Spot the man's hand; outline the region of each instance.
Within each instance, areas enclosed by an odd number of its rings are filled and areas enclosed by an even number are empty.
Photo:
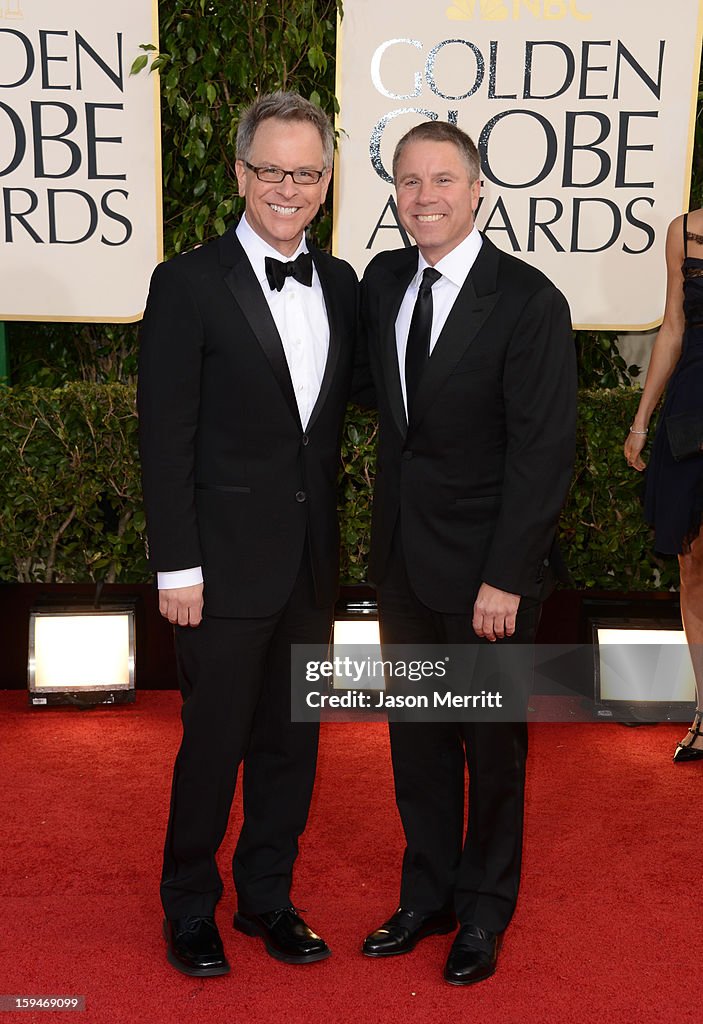
[[[161,614],[173,624],[196,626],[201,622],[203,605],[203,583],[187,587],[159,590],[159,609]]]
[[[516,616],[520,601],[520,595],[508,593],[482,582],[474,605],[472,625],[477,636],[486,638],[493,643],[496,639],[512,636],[515,630]]]

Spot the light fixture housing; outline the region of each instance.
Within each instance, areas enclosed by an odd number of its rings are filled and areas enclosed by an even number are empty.
[[[362,593],[354,593],[353,587],[348,589],[352,592],[348,599],[339,601],[335,610],[332,651],[333,656],[338,655],[342,649],[354,647],[359,657],[369,657],[376,662],[381,660],[381,651],[377,603],[375,599],[367,596],[364,592],[367,588],[359,588]],[[342,690],[359,689],[384,690],[384,682],[382,676],[371,684],[351,686],[349,680],[336,674],[333,678],[333,688]]]
[[[29,619],[29,642],[28,675],[29,703],[33,708],[68,704],[83,707],[129,703],[135,701],[135,613],[133,603],[100,607],[48,605],[31,609]]]
[[[596,715],[600,718],[611,718],[628,721],[686,721],[695,709],[696,694],[694,673],[684,631],[679,623],[659,619],[623,617],[592,619]]]

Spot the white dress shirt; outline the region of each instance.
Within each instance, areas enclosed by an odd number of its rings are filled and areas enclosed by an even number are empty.
[[[457,297],[471,270],[482,245],[482,237],[475,226],[469,235],[435,265],[435,269],[443,275],[432,286],[433,315],[429,350],[431,354]],[[395,323],[396,342],[402,392],[407,418],[407,401],[405,375],[405,357],[408,337],[413,311],[424,270],[430,265],[419,252],[418,268],[405,293]]]
[[[305,235],[294,253],[289,257],[285,257],[265,241],[250,227],[244,214],[237,227],[236,233],[262,289],[281,339],[303,428],[307,426],[319,394],[327,359],[329,344],[329,327],[323,292],[317,271],[313,263],[313,286],[309,287],[288,276],[280,293],[270,287],[265,272],[265,260],[267,256],[283,262],[291,261],[307,250]],[[195,567],[188,569],[157,573],[158,589],[171,589],[196,585],[203,582],[202,567]]]

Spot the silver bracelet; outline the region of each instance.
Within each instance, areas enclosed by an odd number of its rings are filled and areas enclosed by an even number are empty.
[[[642,430],[643,431],[638,430],[635,430],[632,425],[631,425],[629,429],[629,432],[636,435],[640,435],[644,436],[648,434],[648,429]]]

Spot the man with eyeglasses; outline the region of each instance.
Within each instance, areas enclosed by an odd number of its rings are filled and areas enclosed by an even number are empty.
[[[158,574],[160,612],[174,625],[183,710],[183,738],[175,763],[161,887],[168,961],[181,972],[206,978],[230,970],[213,915],[223,889],[215,858],[226,831],[239,765],[243,765],[244,818],[232,863],[238,906],[233,927],[249,936],[261,937],[270,956],[287,963],[312,963],[331,955],[326,943],[308,927],[290,902],[291,876],[312,793],[317,753],[317,726],[290,722],[290,644],[328,642],[337,587],[338,545],[336,487],[341,429],[349,388],[354,350],[358,283],[350,266],[306,244],[305,229],[323,204],[331,176],[334,139],[329,119],[320,109],[292,92],[261,96],[242,116],[237,131],[236,174],[246,213],[222,238],[158,266],[153,276],[141,336],[139,392],[140,436],[151,565]]]

